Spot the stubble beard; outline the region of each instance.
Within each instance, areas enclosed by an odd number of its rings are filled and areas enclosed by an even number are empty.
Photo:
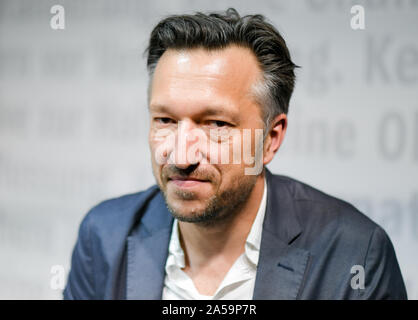
[[[212,226],[225,223],[233,219],[246,203],[255,185],[256,181],[255,176],[247,176],[236,180],[231,187],[224,191],[217,193],[205,201],[204,209],[198,210],[192,209],[190,213],[185,214],[176,210],[170,202],[167,190],[160,185],[160,189],[162,190],[166,205],[172,216],[180,221],[199,224],[206,227]],[[182,191],[175,191],[175,196],[179,199],[185,201],[195,199],[196,197],[194,192]]]

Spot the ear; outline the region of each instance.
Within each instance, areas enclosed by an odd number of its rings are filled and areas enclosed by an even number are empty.
[[[272,160],[276,152],[277,152],[281,145],[285,136],[286,131],[287,127],[287,122],[288,122],[286,114],[282,113],[282,114],[276,116],[271,123],[270,127],[266,129],[270,131],[268,132],[264,143],[264,147],[263,164],[266,165]]]

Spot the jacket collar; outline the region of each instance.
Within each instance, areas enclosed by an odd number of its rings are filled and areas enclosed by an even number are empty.
[[[259,261],[254,292],[253,299],[282,299],[286,300],[293,299],[297,299],[309,259],[309,252],[305,250],[292,246],[293,241],[302,233],[302,229],[298,220],[294,199],[286,181],[273,175],[266,169],[267,188],[268,189],[266,215],[264,219]]]
[[[267,169],[265,169],[268,193],[267,198],[266,216],[264,222],[263,229],[273,234],[282,241],[287,244],[289,244],[301,234],[302,230],[298,219],[293,195],[286,182],[285,178],[275,176]]]
[[[165,270],[165,265],[168,254],[168,246],[172,227],[173,219],[165,204],[165,201],[161,192],[158,192],[154,199],[152,199],[147,207],[143,209],[141,221],[138,227],[134,229],[127,239],[127,254],[126,277],[126,299],[139,299],[143,300],[148,299],[157,300],[161,299],[164,284]]]

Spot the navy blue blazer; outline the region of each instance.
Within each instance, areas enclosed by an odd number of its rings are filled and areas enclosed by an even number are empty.
[[[258,299],[406,299],[407,295],[392,243],[383,229],[348,203],[326,194],[291,178],[272,174],[266,169],[267,189],[267,203],[253,298]],[[164,284],[165,268],[173,219],[166,207],[163,196],[157,186],[153,186],[145,191],[105,201],[90,210],[80,225],[78,239],[73,251],[71,268],[64,294],[64,299],[161,299]],[[351,283],[357,272],[351,273],[354,264],[364,267],[364,289],[352,287]]]

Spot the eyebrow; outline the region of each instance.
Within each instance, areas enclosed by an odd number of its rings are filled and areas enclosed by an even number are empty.
[[[218,116],[220,115],[229,117],[232,121],[238,122],[239,118],[237,114],[234,114],[225,110],[225,107],[219,106],[210,106],[206,108],[205,108],[200,112],[196,115],[205,116]],[[158,104],[154,104],[156,105],[150,105],[149,107],[151,111],[172,114],[171,110],[167,106]]]

